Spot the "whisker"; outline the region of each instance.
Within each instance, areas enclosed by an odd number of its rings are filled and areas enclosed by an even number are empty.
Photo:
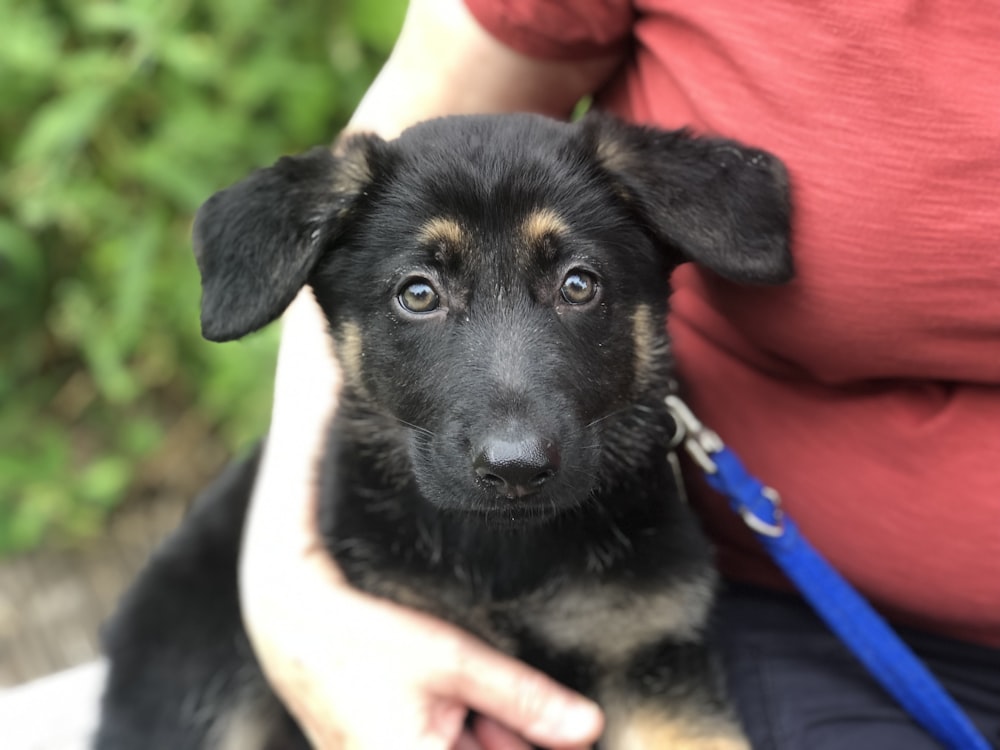
[[[612,411],[600,417],[595,419],[586,425],[585,429],[593,426],[611,418],[630,412],[642,412],[651,413],[656,411],[647,405],[640,403],[628,404],[618,409]]]
[[[401,424],[419,432],[426,434],[427,436],[434,437],[435,433],[428,429],[407,421],[394,415],[388,415],[393,419]]]
[[[593,420],[585,425],[585,429],[592,427],[627,410],[630,407],[623,407],[625,408],[618,409],[611,412]]]

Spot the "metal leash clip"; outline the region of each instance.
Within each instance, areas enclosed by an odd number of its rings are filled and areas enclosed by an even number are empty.
[[[766,520],[752,510],[751,505],[761,505],[760,500],[754,503],[745,496],[729,491],[726,487],[732,478],[720,474],[720,464],[712,457],[726,450],[725,444],[718,435],[699,420],[683,400],[673,394],[665,397],[665,403],[677,429],[670,445],[671,452],[682,444],[688,454],[705,473],[708,481],[736,501],[735,508],[746,525],[758,534],[772,538],[779,538],[785,533],[780,495],[772,487],[759,485],[759,498],[771,504],[770,516],[774,522]]]
[[[726,447],[720,437],[713,431],[700,422],[687,405],[677,395],[667,395],[665,399],[666,406],[676,426],[676,431],[669,448],[673,449],[683,444],[686,451],[702,470],[709,474],[715,474],[718,470],[718,466],[711,456]]]

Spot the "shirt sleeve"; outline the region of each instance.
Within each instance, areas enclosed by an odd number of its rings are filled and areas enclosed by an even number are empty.
[[[479,24],[492,36],[504,45],[527,56],[542,59],[571,61],[592,58],[619,51],[629,43],[634,16],[631,0],[518,0],[465,0],[467,7]]]

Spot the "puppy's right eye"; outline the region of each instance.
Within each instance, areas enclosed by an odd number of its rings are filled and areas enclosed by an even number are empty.
[[[406,310],[412,313],[420,314],[432,312],[438,308],[440,300],[439,296],[428,280],[422,278],[418,278],[410,281],[402,288],[397,296],[398,303]]]
[[[592,274],[582,270],[573,270],[564,278],[560,293],[564,301],[572,305],[583,305],[591,301],[597,296],[599,288],[598,283]]]

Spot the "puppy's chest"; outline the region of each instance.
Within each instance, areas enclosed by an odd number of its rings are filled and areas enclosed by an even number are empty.
[[[587,674],[621,670],[640,650],[664,641],[698,641],[708,615],[714,592],[714,575],[702,546],[678,543],[692,531],[684,513],[654,515],[632,525],[621,519],[614,525],[602,518],[594,522],[505,532],[448,522],[434,512],[418,513],[418,498],[390,492],[374,500],[358,495],[357,484],[342,485],[324,525],[331,551],[354,585],[371,593],[440,617],[468,630],[499,649],[533,663],[569,683],[583,687]]]
[[[625,668],[640,651],[663,641],[698,641],[706,623],[714,593],[714,576],[710,570],[658,582],[646,582],[640,587],[613,580],[608,581],[573,578],[551,582],[529,593],[500,600],[489,597],[467,580],[441,580],[370,569],[353,577],[355,584],[374,594],[440,617],[468,630],[500,650],[525,659],[551,672],[561,672],[560,667],[578,669],[582,663],[600,672]],[[567,674],[565,682],[580,682]]]

